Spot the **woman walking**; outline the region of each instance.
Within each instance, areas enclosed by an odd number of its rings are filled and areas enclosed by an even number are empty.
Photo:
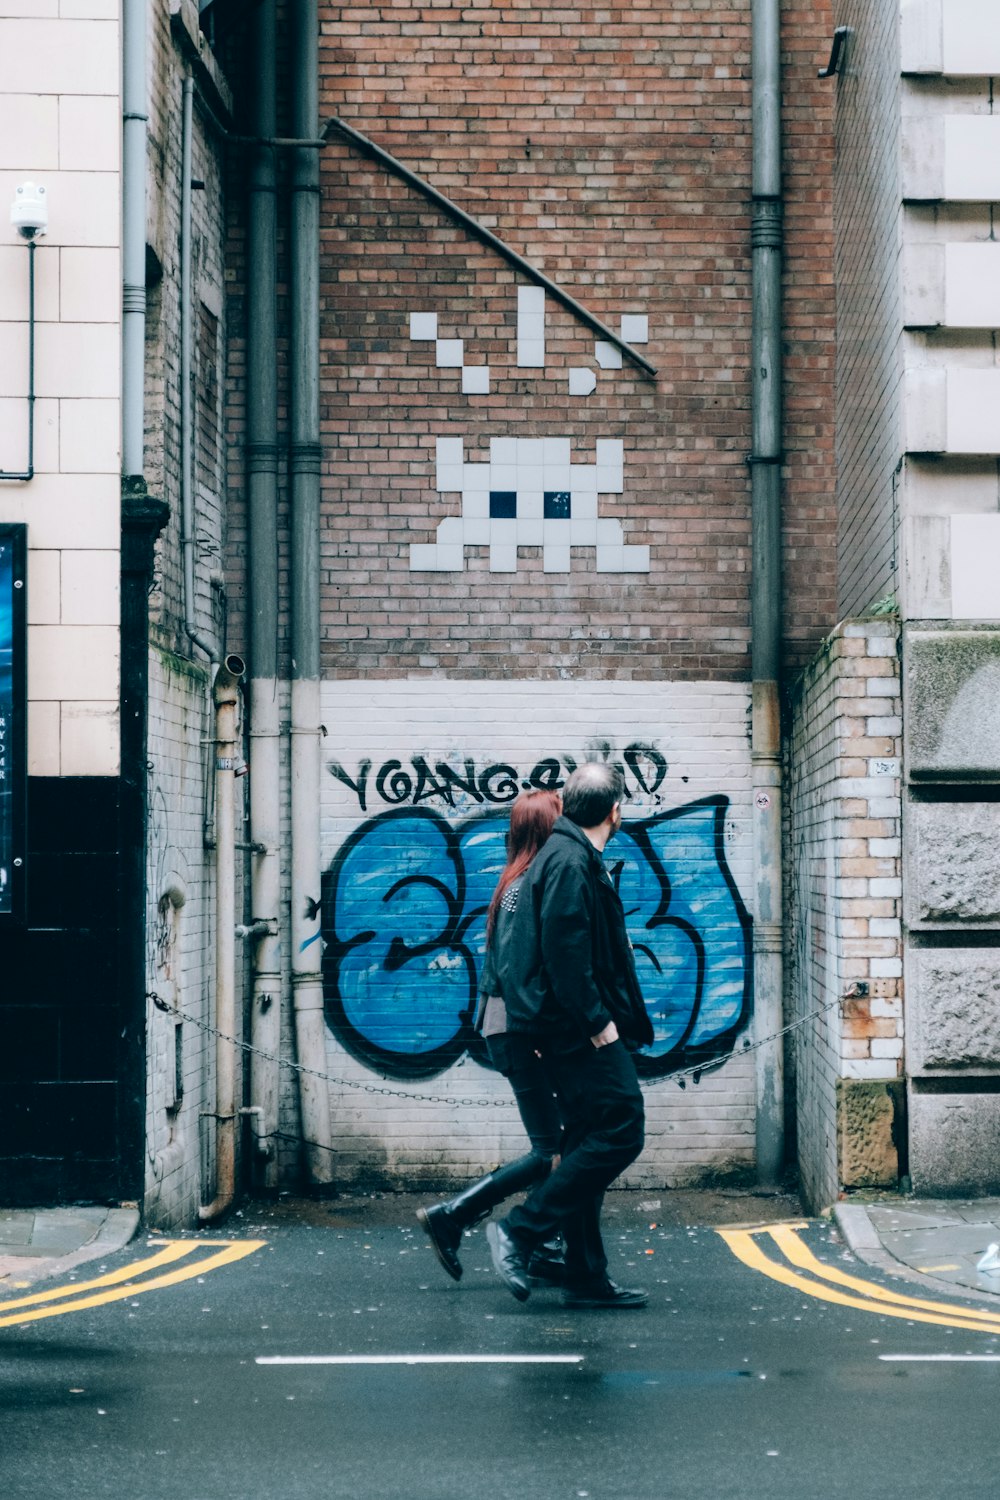
[[[481,1221],[497,1205],[512,1194],[530,1187],[547,1177],[560,1150],[561,1118],[543,1063],[529,1038],[507,1031],[503,984],[506,950],[521,883],[532,862],[548,838],[562,805],[557,792],[537,790],[524,793],[512,804],[505,865],[488,908],[486,953],[475,1025],[484,1038],[492,1063],[509,1080],[532,1149],[527,1154],[493,1171],[449,1201],[416,1212],[418,1220],[427,1233],[443,1269],[456,1281],[463,1275],[457,1252],[464,1230]],[[534,1279],[562,1282],[562,1244],[545,1245],[533,1256],[529,1271]]]

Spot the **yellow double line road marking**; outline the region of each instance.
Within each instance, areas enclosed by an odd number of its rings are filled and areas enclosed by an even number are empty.
[[[1000,1335],[1000,1315],[905,1295],[851,1275],[818,1260],[799,1237],[799,1231],[809,1227],[805,1222],[792,1222],[751,1229],[731,1229],[718,1231],[733,1253],[748,1267],[813,1298],[877,1314],[918,1322]],[[769,1237],[785,1261],[772,1259],[762,1250],[758,1237]]]
[[[158,1253],[144,1260],[137,1261],[89,1281],[50,1289],[10,1300],[0,1300],[0,1328],[32,1322],[98,1306],[174,1285],[243,1259],[262,1247],[267,1242],[256,1240],[199,1242],[194,1240],[167,1241]],[[186,1263],[161,1274],[149,1274],[181,1261]],[[211,1248],[216,1252],[205,1257],[195,1256],[194,1252]]]

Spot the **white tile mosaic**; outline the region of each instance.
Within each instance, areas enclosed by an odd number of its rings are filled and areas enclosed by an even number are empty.
[[[643,314],[626,314],[621,317],[621,336],[627,342],[634,345],[646,344],[648,340],[648,316]]]
[[[516,571],[518,548],[542,546],[545,572],[570,572],[572,546],[594,548],[599,572],[649,572],[649,547],[624,545],[622,522],[613,518],[598,518],[598,494],[623,491],[623,444],[620,439],[599,439],[596,444],[597,464],[573,463],[570,438],[528,439],[492,438],[489,463],[464,463],[462,439],[437,438],[437,490],[462,492],[462,513],[439,521],[434,543],[412,544],[409,563],[412,571],[463,571],[466,546],[490,546],[490,570],[502,572]]]
[[[438,317],[436,313],[418,312],[410,312],[410,339],[416,341],[432,341],[437,339]]]
[[[595,346],[595,358],[602,369],[613,370],[622,368],[623,358],[621,351],[614,345],[605,341],[596,341]]]
[[[568,377],[569,385],[569,394],[575,396],[587,396],[593,393],[597,385],[597,379],[594,372],[584,367],[570,368]]]
[[[463,339],[442,339],[438,338],[436,342],[436,363],[439,368],[463,368],[464,358]]]
[[[545,545],[543,552],[543,572],[548,573],[567,573],[571,571],[571,555],[569,545]]]
[[[462,390],[464,394],[488,394],[490,389],[490,372],[488,366],[462,366]]]

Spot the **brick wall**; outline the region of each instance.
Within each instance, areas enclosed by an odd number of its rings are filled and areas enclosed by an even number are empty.
[[[837,452],[839,618],[860,614],[896,589],[896,469],[901,453],[901,343],[902,317],[899,260],[901,249],[899,162],[900,103],[898,7],[873,0],[840,0],[836,21],[852,28],[846,66],[836,83],[838,148],[835,173],[836,277],[838,291]]]
[[[149,776],[149,817],[147,899],[148,990],[171,1008],[166,1013],[149,1002],[147,1025],[147,1132],[145,1216],[159,1227],[190,1225],[213,1180],[202,1173],[211,1166],[213,1145],[200,1112],[214,1109],[214,1041],[181,1014],[211,1025],[215,910],[213,890],[205,855],[206,779],[211,762],[204,743],[210,733],[208,672],[178,657],[155,649],[150,657]]]
[[[788,783],[788,828],[787,893],[789,958],[787,976],[789,1017],[804,1022],[792,1035],[799,1166],[805,1200],[815,1208],[834,1201],[842,1185],[860,1185],[867,1171],[874,1179],[883,1166],[884,1133],[869,1141],[867,1163],[853,1140],[850,1087],[900,1078],[903,1059],[900,764],[902,723],[896,623],[869,619],[842,625],[800,679],[794,700]]]
[[[446,705],[435,681],[375,683],[367,679],[326,683],[322,711],[329,730],[322,800],[325,969],[336,1178],[396,1185],[457,1182],[523,1150],[524,1137],[505,1082],[475,1061],[458,1018],[472,998],[481,955],[483,913],[500,867],[508,803],[524,784],[559,785],[572,761],[607,754],[624,766],[629,794],[625,828],[605,855],[623,894],[645,994],[658,1035],[646,1076],[647,1148],[627,1179],[635,1185],[680,1184],[750,1164],[754,1149],[754,1078],[751,1060],[737,1057],[683,1091],[665,1074],[693,1060],[721,1056],[739,1041],[749,1015],[749,921],[738,894],[750,881],[748,694],[741,685],[672,684],[651,695],[640,685],[456,681]],[[663,922],[664,878],[670,889]]]
[[[519,275],[416,194],[333,134],[322,155],[323,717],[335,739],[343,722],[372,725],[372,744],[389,745],[372,704],[394,729],[401,753],[373,752],[367,794],[389,758],[416,789],[413,756],[447,758],[473,738],[488,764],[520,761],[539,737],[569,746],[596,723],[581,681],[604,679],[618,691],[656,682],[656,712],[635,702],[620,749],[663,709],[665,679],[712,696],[712,683],[736,687],[749,677],[749,520],[750,148],[749,3],[723,8],[687,3],[670,9],[417,6],[321,7],[321,116],[338,115],[431,180],[617,329],[622,315],[649,319],[644,353],[661,372],[654,386],[630,365],[607,369],[596,357],[594,333],[548,297],[544,365],[517,364]],[[786,656],[791,665],[808,659],[836,619],[832,447],[833,350],[830,194],[832,94],[814,75],[829,46],[831,11],[828,3],[784,11],[787,361],[785,486]],[[412,566],[411,547],[429,549],[463,510],[453,472],[443,475],[438,439],[458,444],[458,463],[502,462],[493,443],[567,444],[573,466],[598,465],[609,444],[621,444],[622,485],[599,486],[599,513],[627,547],[649,550],[649,567],[597,569],[593,545],[573,545],[568,571],[557,571],[534,541],[500,566],[481,539],[465,547],[461,568]],[[414,1116],[368,1089],[372,1070],[333,1039],[330,1070],[347,1081],[336,1099],[338,1174],[380,1173],[394,1180],[460,1169],[439,1147],[448,1106],[422,1103]],[[734,1063],[684,1096],[672,1085],[654,1169],[666,1177],[752,1157],[752,1074]],[[245,319],[239,159],[232,158],[228,393],[231,645],[243,640]],[[710,716],[700,725],[706,762],[730,745],[730,719]],[[481,1124],[468,1165],[488,1163],[511,1136]],[[436,334],[472,372],[471,380],[430,337],[412,337],[411,314],[434,315]],[[472,735],[456,705],[477,685],[491,697]],[[564,722],[532,690],[540,683],[578,694]],[[331,868],[351,833],[351,823],[324,834]],[[470,1062],[446,1071],[450,1099],[476,1069]],[[284,574],[288,499],[283,489],[277,541]],[[435,722],[412,717],[408,691],[428,678],[420,712]],[[570,394],[581,373],[595,382],[592,395]],[[706,794],[730,794],[727,776],[717,775]],[[282,670],[288,670],[287,613],[282,613]],[[464,390],[489,366],[488,391]],[[746,776],[745,724],[740,723],[740,777]],[[286,308],[282,243],[278,306]]]
[[[152,6],[149,24],[150,112],[148,162],[148,241],[152,255],[146,329],[146,417],[145,478],[150,491],[168,501],[172,514],[157,543],[155,586],[149,603],[154,637],[167,649],[188,655],[192,649],[184,630],[181,470],[180,214],[181,207],[182,89],[186,69],[166,6]],[[191,341],[193,477],[192,491],[195,580],[192,621],[202,638],[224,647],[225,597],[222,585],[223,556],[226,540],[223,352],[227,335],[224,298],[227,197],[219,139],[199,105],[193,108],[192,177],[203,185],[192,192],[191,256],[192,260]]]
[[[616,329],[623,313],[648,317],[649,341],[641,350],[661,372],[655,386],[629,365],[614,371],[597,365],[594,334],[548,298],[545,366],[525,369],[516,364],[517,289],[528,283],[419,196],[334,135],[323,153],[322,375],[324,459],[323,675],[521,675],[742,680],[748,674],[750,192],[750,4],[721,8],[688,3],[665,10],[607,7],[321,6],[321,116],[337,115],[375,139],[494,230]],[[814,76],[831,34],[827,3],[788,11],[784,18],[787,225],[786,640],[790,663],[808,660],[835,619],[832,439],[833,348],[830,195],[832,95]],[[650,548],[649,572],[596,571],[593,547],[575,545],[569,573],[545,572],[539,546],[522,545],[515,573],[492,571],[485,545],[469,545],[460,574],[410,568],[410,547],[434,543],[438,524],[461,511],[456,492],[437,488],[436,439],[461,439],[466,461],[486,461],[492,439],[569,439],[574,464],[593,464],[601,440],[623,443],[623,489],[600,496],[600,516],[622,525],[625,545]],[[230,461],[232,593],[237,597],[242,524],[242,230],[231,233]],[[435,344],[408,336],[411,312],[435,313],[440,339],[462,340],[465,363],[490,368],[489,394],[463,393],[461,370],[437,365]],[[572,368],[596,377],[593,395],[568,394]]]
[[[162,1228],[191,1225],[200,1202],[214,1195],[214,1127],[202,1112],[214,1110],[215,1042],[179,1012],[211,1025],[215,978],[215,891],[211,795],[213,717],[211,694],[212,666],[186,636],[182,541],[181,460],[180,225],[183,79],[191,66],[181,50],[197,43],[197,11],[186,10],[187,40],[171,24],[170,6],[152,6],[149,25],[150,94],[148,216],[151,277],[147,322],[145,475],[148,487],[170,505],[170,519],[157,544],[154,586],[150,597],[149,762],[149,825],[147,905],[147,989],[170,1005],[171,1013],[148,1009],[146,1217]],[[222,560],[226,537],[223,349],[226,335],[224,283],[227,202],[219,141],[197,101],[193,110],[192,176],[204,186],[192,191],[192,278],[191,333],[194,577],[191,622],[202,639],[224,653],[227,646]],[[238,856],[237,922],[242,920],[242,857]],[[237,993],[241,993],[244,953],[237,947]]]

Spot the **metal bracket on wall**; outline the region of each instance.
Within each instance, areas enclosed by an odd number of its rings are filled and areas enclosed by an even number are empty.
[[[330,118],[322,126],[324,142],[333,131],[366,154],[371,156],[395,176],[420,193],[459,225],[490,248],[545,291],[594,332],[617,347],[648,379],[657,379],[657,370],[628,343],[562,288],[491,231],[429,183],[369,138],[337,118]]]
[[[823,79],[839,75],[845,47],[852,28],[845,26],[836,27],[833,37],[830,58],[826,67],[818,70],[818,78]]]

